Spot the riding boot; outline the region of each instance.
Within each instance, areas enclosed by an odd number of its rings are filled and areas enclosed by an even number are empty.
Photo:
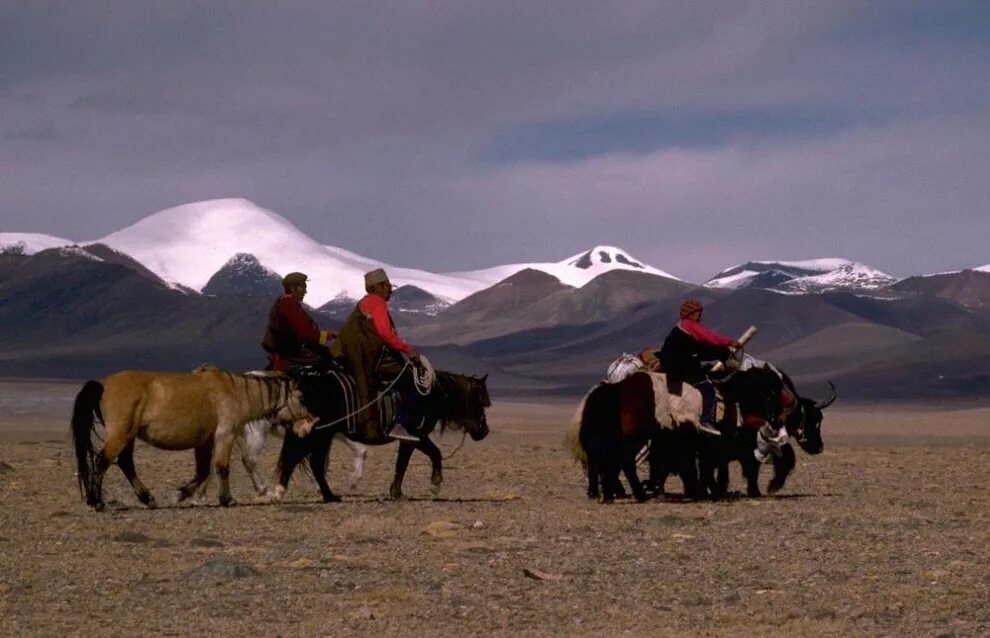
[[[715,400],[716,402],[715,389],[710,382],[704,382],[697,385],[702,396],[703,402],[701,420],[700,418],[699,430],[705,433],[713,435],[720,436],[721,432],[714,427],[715,415]]]
[[[414,421],[414,407],[415,396],[413,396],[414,390],[404,385],[400,391],[400,399],[396,411],[395,421],[388,433],[388,436],[395,439],[413,442],[419,441],[419,437],[409,432]]]

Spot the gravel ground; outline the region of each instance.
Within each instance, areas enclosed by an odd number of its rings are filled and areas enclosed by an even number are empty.
[[[77,492],[65,419],[0,416],[0,635],[191,635],[195,634],[294,635],[803,635],[980,636],[990,635],[990,493],[988,487],[989,409],[850,408],[831,411],[825,422],[826,453],[813,458],[798,452],[798,467],[779,497],[708,502],[593,503],[584,498],[583,476],[559,444],[573,405],[497,404],[489,415],[493,434],[480,444],[469,441],[445,467],[446,484],[439,498],[430,497],[428,462],[416,456],[406,478],[407,501],[385,501],[396,447],[373,448],[362,483],[353,491],[344,487],[350,461],[345,449],[334,449],[330,483],[345,495],[345,503],[324,506],[310,477],[298,476],[281,505],[252,503],[250,484],[239,465],[232,473],[233,490],[242,505],[218,509],[212,488],[205,502],[150,511],[139,505],[119,470],[111,468],[105,488],[108,512],[88,511]],[[192,453],[161,452],[141,445],[136,453],[137,470],[161,503],[170,502],[170,489],[192,474]],[[448,454],[461,439],[450,435],[440,442]],[[272,465],[278,441],[266,448],[265,463]],[[744,486],[736,466],[732,487]]]

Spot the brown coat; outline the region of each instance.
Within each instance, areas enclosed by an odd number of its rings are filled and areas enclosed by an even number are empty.
[[[381,380],[394,378],[401,372],[404,364],[400,358],[388,347],[377,333],[371,322],[357,305],[341,328],[330,349],[335,358],[346,360],[355,379],[358,398],[360,405],[366,405],[376,398],[375,384]],[[365,420],[365,427],[372,438],[379,435],[381,430],[379,410],[374,406],[365,410],[358,418]]]

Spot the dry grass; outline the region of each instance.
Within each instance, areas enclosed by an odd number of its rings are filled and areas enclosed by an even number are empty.
[[[0,419],[0,459],[13,469],[0,474],[0,635],[72,635],[112,630],[123,635],[189,635],[198,633],[396,635],[688,635],[827,635],[980,636],[989,633],[990,496],[986,484],[990,409],[961,407],[949,411],[907,406],[855,407],[836,405],[825,421],[826,453],[814,458],[799,453],[799,466],[779,499],[600,505],[586,501],[581,471],[560,443],[574,403],[500,404],[497,399],[490,418],[493,433],[484,443],[468,443],[445,467],[444,493],[432,500],[426,459],[414,457],[406,482],[407,502],[385,501],[396,448],[372,449],[364,482],[342,505],[323,505],[309,476],[291,484],[285,505],[252,505],[249,484],[239,467],[232,473],[233,489],[244,505],[228,509],[215,508],[215,492],[199,506],[150,510],[140,507],[120,473],[112,468],[105,488],[112,507],[102,515],[86,510],[77,493],[64,419]],[[136,467],[161,502],[192,470],[192,453],[167,453],[139,446]],[[208,560],[226,560],[258,570],[257,575],[213,581],[189,576]],[[335,448],[330,483],[342,487],[351,461]],[[460,440],[452,436],[441,443],[448,453]],[[527,577],[526,570],[554,578]]]

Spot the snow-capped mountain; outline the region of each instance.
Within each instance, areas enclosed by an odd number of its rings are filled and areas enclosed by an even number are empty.
[[[973,269],[982,272],[990,272],[990,264],[985,265]]]
[[[0,233],[0,253],[27,255],[32,255],[43,250],[72,245],[73,241],[45,234],[31,233]]]
[[[283,217],[243,199],[224,199],[193,203],[161,211],[143,219],[132,226],[106,236],[98,241],[132,256],[166,281],[182,285],[198,291],[203,290],[213,275],[238,253],[252,254],[263,267],[281,275],[294,271],[304,272],[310,277],[307,303],[316,306],[342,296],[357,299],[364,295],[363,273],[375,267],[385,267],[395,285],[413,284],[443,299],[457,300],[478,290],[483,286],[473,280],[396,267],[364,258],[344,250],[320,245]]]
[[[677,277],[651,266],[631,256],[627,251],[611,246],[597,246],[558,262],[538,263],[521,263],[498,266],[480,270],[450,273],[450,275],[476,281],[486,288],[525,269],[539,270],[554,276],[564,284],[578,288],[582,287],[600,274],[615,270],[627,270],[655,275],[680,281]]]
[[[841,258],[825,258],[802,261],[754,261],[731,267],[719,273],[706,282],[705,286],[714,288],[735,289],[750,287],[767,289],[783,293],[796,294],[821,293],[836,290],[867,290],[881,288],[897,280],[888,274],[861,263]]]

